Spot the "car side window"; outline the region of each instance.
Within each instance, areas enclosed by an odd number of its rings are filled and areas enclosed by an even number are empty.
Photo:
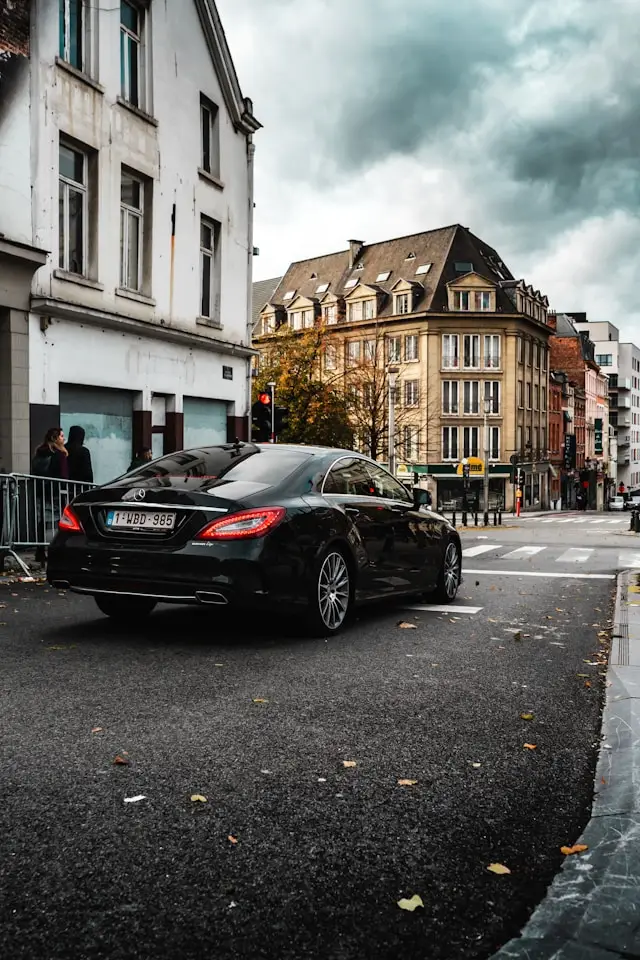
[[[371,464],[366,464],[371,477],[376,496],[406,502],[412,504],[413,502],[412,498],[404,486],[389,473],[382,468]]]
[[[343,458],[333,465],[326,476],[323,488],[324,494],[360,496],[376,496],[375,491],[365,461],[354,458]]]

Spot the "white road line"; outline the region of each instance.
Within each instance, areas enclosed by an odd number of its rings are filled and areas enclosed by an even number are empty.
[[[575,519],[574,517],[562,520],[559,520],[556,522],[565,524],[567,523],[571,523],[575,522],[576,517]]]
[[[482,569],[472,569],[463,567],[463,574],[485,575],[490,577],[499,576],[509,576],[532,577],[547,578],[570,579],[598,579],[611,580],[615,579],[615,574],[585,574],[571,573],[549,572],[525,571]]]
[[[596,524],[601,524],[609,522],[605,519],[600,519],[598,520],[593,520],[592,519],[591,524],[595,525]],[[619,521],[614,521],[617,522]]]
[[[632,551],[622,551],[618,557],[618,562],[621,567],[640,567],[640,552]]]
[[[558,521],[554,518],[550,519],[544,519],[539,522],[543,523],[554,523]]]
[[[501,549],[503,545],[497,544],[492,544],[488,545],[480,545],[463,549],[462,554],[463,557],[474,557],[495,549]]]
[[[541,552],[547,548],[543,546],[524,546],[513,550],[503,555],[500,559],[520,559],[529,556],[533,556]]]
[[[557,558],[556,557],[556,562],[586,562],[594,551],[593,548],[584,549],[578,548],[570,548]]]
[[[427,604],[425,605],[415,605],[404,607],[403,609],[414,611],[419,611],[439,613],[466,614],[475,614],[481,611],[483,607],[444,605],[433,605]]]

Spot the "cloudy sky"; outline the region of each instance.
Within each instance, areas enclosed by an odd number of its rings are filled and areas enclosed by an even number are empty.
[[[243,89],[265,129],[256,135],[256,279],[279,275],[294,260],[345,248],[350,237],[372,242],[460,221],[498,250],[512,271],[546,293],[557,310],[586,310],[591,320],[608,320],[620,326],[626,337],[640,342],[640,26],[638,0],[217,0]]]

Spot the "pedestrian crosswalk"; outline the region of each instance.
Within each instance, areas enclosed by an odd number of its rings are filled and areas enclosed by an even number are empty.
[[[464,559],[481,558],[488,560],[515,561],[530,560],[535,557],[543,561],[549,561],[557,563],[582,564],[590,560],[596,552],[596,548],[571,547],[566,549],[562,547],[526,545],[511,549],[502,544],[490,543],[463,548],[462,555]],[[618,567],[623,569],[632,568],[640,568],[640,551],[624,550],[617,554]]]
[[[503,516],[503,523],[521,523],[525,521],[530,524],[532,523],[543,524],[551,524],[556,525],[560,524],[583,525],[587,527],[597,526],[606,527],[629,527],[629,515],[596,517],[580,515],[575,515],[567,516],[561,513],[556,516],[531,516],[523,515],[519,517],[511,516]]]

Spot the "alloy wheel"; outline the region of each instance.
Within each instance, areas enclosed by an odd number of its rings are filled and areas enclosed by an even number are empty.
[[[451,543],[447,547],[444,560],[444,586],[447,597],[451,599],[455,598],[460,582],[460,561],[455,544]]]
[[[322,564],[318,579],[318,601],[320,616],[325,627],[333,631],[338,629],[344,621],[348,610],[350,593],[349,574],[346,562],[341,553],[333,552],[327,555]]]

